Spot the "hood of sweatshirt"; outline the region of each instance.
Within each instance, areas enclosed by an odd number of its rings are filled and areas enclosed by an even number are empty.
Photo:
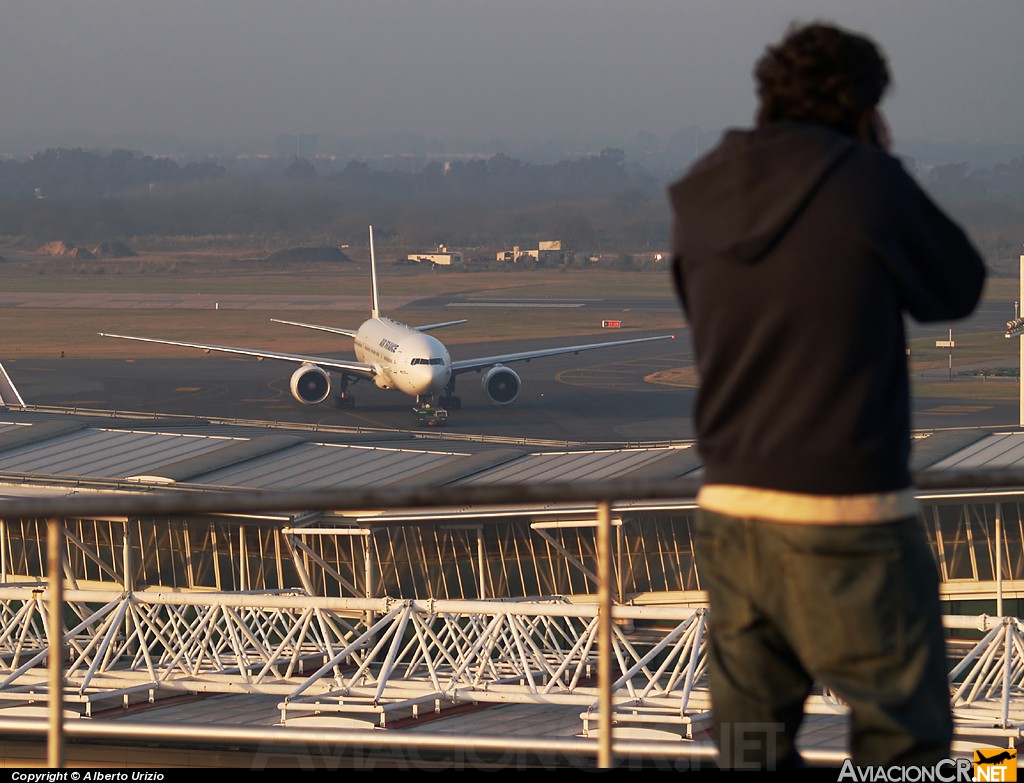
[[[781,122],[750,130],[728,130],[714,149],[696,162],[685,176],[669,188],[669,196],[675,214],[674,251],[680,254],[689,245],[695,244],[705,250],[743,262],[755,262],[767,252],[804,208],[816,189],[857,145],[856,140],[825,127],[803,123]]]

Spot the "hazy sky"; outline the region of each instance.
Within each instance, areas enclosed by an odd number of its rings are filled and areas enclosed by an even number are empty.
[[[692,124],[706,130],[750,123],[755,104],[751,69],[766,43],[777,40],[791,21],[829,20],[871,34],[887,52],[895,84],[884,105],[896,139],[1014,145],[1024,144],[1024,2],[1020,0],[347,0],[4,0],[0,23],[0,152],[13,138],[57,138],[71,130],[97,137],[148,133],[192,139],[272,137],[280,132],[361,136],[406,131],[445,140],[451,150],[459,140],[579,138],[652,132],[659,138]]]

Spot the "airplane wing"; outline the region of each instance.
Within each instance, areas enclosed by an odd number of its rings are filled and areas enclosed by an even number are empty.
[[[331,369],[351,375],[370,379],[375,373],[373,365],[353,360],[295,354],[201,343],[104,333],[99,333],[100,336],[200,349],[207,352],[214,351],[254,357],[261,360],[270,359],[300,364],[311,363],[327,369]]]
[[[356,330],[329,326],[305,323],[279,319],[271,319],[273,322],[345,335],[354,338],[356,335]],[[467,319],[456,320],[420,326],[411,327],[418,331],[424,332],[440,328],[459,324],[466,323]]]
[[[444,327],[466,323],[468,319],[461,319],[450,321],[413,327],[416,331],[424,332]]]
[[[452,362],[452,371],[454,375],[470,371],[477,370],[497,364],[506,364],[519,361],[528,361],[536,358],[573,353],[591,350],[666,339],[674,339],[675,335],[662,335],[653,337],[638,338],[606,342],[532,350]]]
[[[356,335],[356,330],[343,328],[297,322],[287,320],[275,319],[269,319],[273,322],[296,326],[311,329],[323,331],[331,333],[340,334],[354,338]]]

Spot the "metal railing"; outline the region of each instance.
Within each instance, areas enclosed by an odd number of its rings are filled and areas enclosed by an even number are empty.
[[[354,709],[363,704],[381,718],[389,708],[414,710],[471,691],[474,699],[513,699],[517,694],[563,696],[596,714],[599,731],[596,741],[573,741],[574,753],[593,754],[602,769],[613,766],[613,731],[616,703],[650,708],[651,697],[669,694],[677,717],[690,720],[707,707],[692,691],[702,669],[703,613],[665,609],[670,631],[654,653],[633,654],[616,624],[643,610],[612,606],[610,532],[614,504],[629,501],[695,497],[698,481],[621,481],[589,484],[318,490],[298,492],[160,492],[8,499],[0,507],[0,519],[47,519],[48,557],[46,584],[11,597],[24,608],[24,616],[7,618],[0,650],[13,669],[0,688],[37,673],[41,659],[47,665],[48,759],[51,768],[64,766],[64,693],[69,682],[82,699],[102,679],[110,689],[176,687],[192,690],[206,687],[226,670],[250,683],[274,684],[285,700],[283,713],[301,711],[309,695],[332,696]],[[64,519],[121,515],[181,515],[259,512],[460,507],[541,503],[591,503],[598,523],[598,590],[596,606],[551,609],[551,616],[577,618],[580,624],[569,633],[545,621],[546,610],[513,602],[432,602],[314,598],[310,596],[189,595],[185,598],[127,593],[112,600],[111,593],[66,589],[60,554]],[[1023,652],[1019,620],[996,617],[992,624],[969,617],[962,626],[990,632],[953,673],[961,680],[953,701],[977,708],[978,720],[1019,734]],[[924,491],[1017,490],[1024,485],[1024,471],[986,471],[918,475],[917,486]],[[384,699],[384,681],[393,685],[402,666],[425,673],[429,687],[409,688],[406,697]],[[485,678],[448,653],[460,645],[479,650],[486,646],[493,665]],[[529,640],[556,636],[569,642],[564,656],[553,660]],[[112,686],[110,679],[131,657],[130,670],[146,673],[139,682]],[[268,610],[292,614],[278,633],[266,637]],[[186,604],[211,610],[185,622],[173,607]],[[69,629],[64,626],[65,609],[72,606],[79,622]],[[29,629],[45,627],[45,637],[32,648]],[[338,621],[346,616],[362,617],[362,627]],[[311,633],[299,639],[291,629],[302,627]],[[132,632],[116,636],[130,617]],[[591,665],[596,671],[596,688],[588,680]],[[210,634],[215,614],[222,630]],[[309,661],[319,662],[313,674],[307,672]]]

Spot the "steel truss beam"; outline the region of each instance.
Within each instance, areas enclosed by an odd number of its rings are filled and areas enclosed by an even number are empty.
[[[466,703],[508,702],[579,705],[585,725],[595,719],[597,703],[598,607],[573,604],[555,598],[538,601],[454,601],[324,598],[292,593],[111,592],[66,589],[63,629],[64,701],[90,716],[95,708],[186,693],[241,693],[279,696],[282,723],[312,713],[343,715],[383,727],[390,721]],[[706,652],[709,615],[706,609],[616,606],[612,613],[613,708],[616,722],[677,724],[687,736],[693,725],[706,721],[710,707],[706,686]],[[976,734],[982,728],[1020,737],[1024,683],[1024,629],[1018,618],[946,617],[950,626],[988,632],[949,673],[958,727]],[[29,703],[47,700],[47,590],[41,586],[0,588],[0,702]],[[814,712],[843,712],[843,704],[824,692],[807,705]],[[634,634],[622,628],[643,628]]]
[[[576,704],[587,710],[597,703],[596,675],[598,607],[575,606],[556,598],[544,601],[435,601],[323,598],[301,594],[108,592],[70,589],[64,592],[63,654],[65,699],[91,713],[93,705],[186,692],[272,694],[281,696],[282,719],[308,712],[374,713],[382,726],[388,715],[416,715],[424,704],[435,710],[465,702],[512,701]],[[653,708],[679,716],[708,709],[703,689],[707,610],[616,607],[614,620],[627,625],[657,623],[658,631],[644,632],[642,644],[616,626],[612,638],[617,707]],[[46,589],[4,586],[0,591],[0,700],[45,700],[48,614]]]

